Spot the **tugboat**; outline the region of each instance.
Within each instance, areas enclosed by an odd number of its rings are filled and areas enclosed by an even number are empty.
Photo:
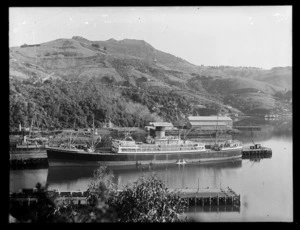
[[[28,136],[23,130],[23,137],[21,140],[19,139],[18,143],[13,143],[10,147],[10,154],[24,154],[24,153],[28,154],[35,153],[33,154],[38,154],[40,153],[45,154],[46,152],[46,147],[49,143],[49,139],[41,136],[41,133],[39,129],[38,130],[36,134],[32,134],[33,132],[33,125],[36,120],[36,117],[37,113],[34,113],[34,116],[31,122],[31,125]],[[21,124],[20,126],[20,132],[22,129]]]
[[[41,137],[31,138],[24,135],[22,141],[14,146],[10,148],[10,154],[20,154],[27,153],[25,154],[36,153],[45,153],[46,149],[46,147],[48,144],[48,139],[46,138]]]

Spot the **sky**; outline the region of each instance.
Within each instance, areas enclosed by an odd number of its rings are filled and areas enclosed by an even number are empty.
[[[9,7],[9,47],[46,42],[61,38],[71,38],[75,36],[81,36],[92,41],[103,41],[113,38],[117,40],[127,39],[136,39],[145,41],[157,49],[174,55],[196,65],[215,66],[222,65],[256,67],[267,69],[282,66],[292,66],[292,6],[252,6],[174,7],[42,7]]]

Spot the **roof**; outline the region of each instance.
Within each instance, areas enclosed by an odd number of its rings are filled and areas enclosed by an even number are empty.
[[[164,122],[149,122],[150,125],[157,127],[173,127],[173,124],[172,123]]]
[[[224,122],[203,122],[199,121],[201,122],[196,121],[192,121],[189,123],[193,126],[224,126],[228,125]]]
[[[229,117],[221,116],[192,116],[188,117],[189,121],[223,121],[221,120],[226,121],[231,121],[233,120]]]
[[[132,131],[138,131],[142,129],[138,127],[113,127],[109,129],[119,131],[126,131],[124,132],[129,131],[127,132]]]

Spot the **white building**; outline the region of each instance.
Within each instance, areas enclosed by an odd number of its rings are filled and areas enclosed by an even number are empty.
[[[189,125],[190,123],[191,127],[196,128],[203,130],[217,130],[232,129],[233,123],[232,119],[230,117],[222,116],[190,116],[189,118],[188,116]]]

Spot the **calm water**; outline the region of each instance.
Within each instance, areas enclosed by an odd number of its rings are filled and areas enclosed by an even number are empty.
[[[135,181],[141,175],[147,175],[155,173],[163,180],[169,188],[208,188],[231,187],[234,191],[241,195],[241,204],[240,209],[234,210],[229,207],[204,207],[191,207],[187,213],[188,217],[197,221],[220,222],[235,221],[233,222],[272,221],[288,222],[293,221],[293,173],[292,175],[293,150],[292,135],[290,123],[287,122],[278,124],[270,124],[273,126],[267,126],[260,132],[247,132],[235,135],[235,138],[243,141],[245,145],[251,145],[251,138],[256,142],[260,143],[264,146],[272,148],[273,153],[271,158],[267,158],[254,161],[246,159],[221,163],[210,163],[190,165],[162,165],[135,167],[137,166],[110,167],[114,174],[116,182],[120,188],[129,182]],[[82,167],[50,167],[49,169],[31,170],[18,170],[10,172],[10,191],[16,191],[23,188],[33,188],[37,182],[49,183],[49,189],[58,189],[61,191],[69,191],[86,190],[91,179],[94,171],[97,167]]]

